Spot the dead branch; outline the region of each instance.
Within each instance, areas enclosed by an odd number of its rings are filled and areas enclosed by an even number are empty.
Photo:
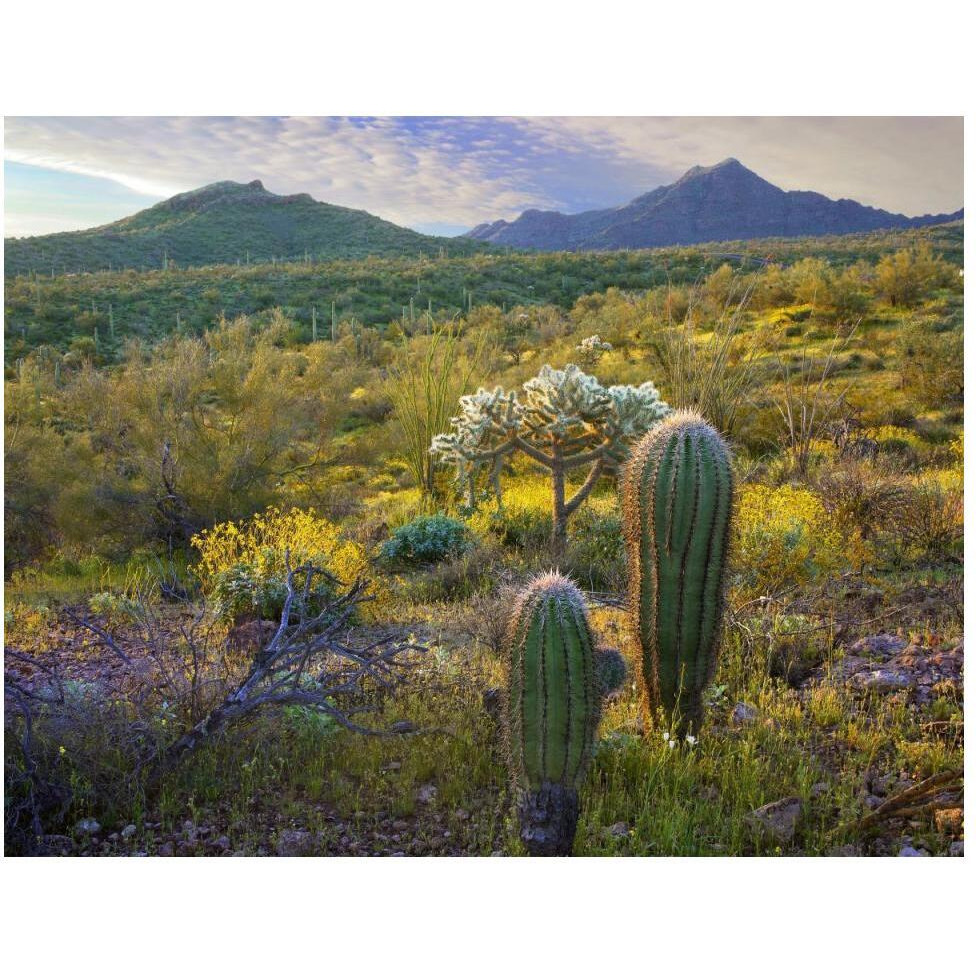
[[[943,791],[944,787],[963,778],[964,772],[961,767],[939,773],[931,776],[885,801],[876,810],[852,824],[840,827],[837,832],[859,831],[874,827],[884,820],[909,816],[930,809],[939,809],[940,800],[930,800],[936,793]]]

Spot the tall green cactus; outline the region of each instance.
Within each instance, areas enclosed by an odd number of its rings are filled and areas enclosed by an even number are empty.
[[[703,690],[714,674],[721,633],[733,488],[729,451],[723,439],[698,413],[680,410],[661,423],[635,446],[621,482],[622,507],[628,558],[629,610],[632,634],[640,646],[644,681],[652,716],[660,707],[684,731],[701,725]]]
[[[517,793],[521,837],[530,853],[545,855],[570,854],[579,814],[578,787],[585,774],[593,752],[600,711],[597,657],[582,594],[568,578],[554,572],[537,575],[519,595],[513,606],[509,622],[508,639],[510,666],[506,705],[506,723],[510,764]]]

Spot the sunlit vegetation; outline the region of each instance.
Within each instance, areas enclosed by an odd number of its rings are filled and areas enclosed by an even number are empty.
[[[177,846],[176,853],[281,852],[288,830],[309,833],[307,853],[521,853],[494,716],[482,695],[504,683],[504,627],[514,587],[555,563],[586,592],[597,639],[634,656],[621,608],[627,574],[615,467],[600,468],[554,549],[552,472],[524,451],[504,455],[496,487],[477,481],[472,492],[428,447],[449,430],[461,396],[483,389],[519,390],[545,367],[577,365],[606,388],[654,383],[664,403],[701,410],[732,445],[736,483],[725,634],[699,735],[677,747],[644,722],[634,677],[606,706],[593,762],[581,787],[576,854],[822,854],[846,845],[856,853],[896,853],[904,835],[939,854],[957,837],[929,812],[876,833],[850,829],[866,811],[865,782],[897,785],[961,766],[961,684],[873,693],[828,673],[857,639],[888,632],[933,655],[961,640],[963,395],[961,224],[918,231],[607,254],[500,254],[21,277],[7,279],[5,397],[6,647],[64,673],[68,711],[47,700],[33,716],[32,774],[24,766],[20,712],[7,723],[9,776],[23,804],[31,775],[57,795],[39,814],[41,834],[66,835],[80,818],[97,818],[105,836],[135,823],[133,840],[106,842],[105,853]],[[366,738],[319,709],[264,709],[154,774],[152,761],[247,672],[248,629],[316,613],[357,577],[369,579],[369,597],[349,620],[363,639],[396,635],[426,648],[402,681],[357,689],[355,721],[401,734]],[[146,674],[105,698],[105,641],[81,620],[117,636],[123,648],[152,647],[184,677],[164,693]],[[750,826],[749,811],[781,797],[799,797],[798,829],[777,839]],[[228,841],[181,850],[175,838],[186,821]],[[25,851],[34,843],[22,804],[7,833]],[[314,581],[288,605],[290,569],[312,567]],[[573,498],[591,469],[567,470],[564,497]],[[212,628],[204,638],[190,627],[197,614]]]

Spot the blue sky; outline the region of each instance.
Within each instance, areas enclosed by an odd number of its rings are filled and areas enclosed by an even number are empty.
[[[335,118],[331,117],[8,117],[5,121],[5,236],[21,236],[88,227],[118,219],[168,196],[219,180],[260,180],[276,193],[310,192],[316,199],[366,210],[400,224],[435,233],[458,233],[482,221],[514,217],[529,207],[575,212],[620,204],[680,175],[693,165],[711,165],[731,155],[784,189],[809,189],[911,215],[951,211],[962,206],[962,118],[488,117]]]

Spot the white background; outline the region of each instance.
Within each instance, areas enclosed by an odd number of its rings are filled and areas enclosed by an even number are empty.
[[[398,859],[6,859],[2,865],[3,955],[12,972],[83,974],[315,973],[370,974],[642,974],[898,974],[959,971],[973,952],[972,854],[966,859],[652,859],[634,860]],[[81,2],[8,5],[0,21],[0,107],[5,115],[71,114],[852,115],[963,115],[972,107],[972,43],[959,2],[696,3],[692,4],[491,2],[304,4]]]

